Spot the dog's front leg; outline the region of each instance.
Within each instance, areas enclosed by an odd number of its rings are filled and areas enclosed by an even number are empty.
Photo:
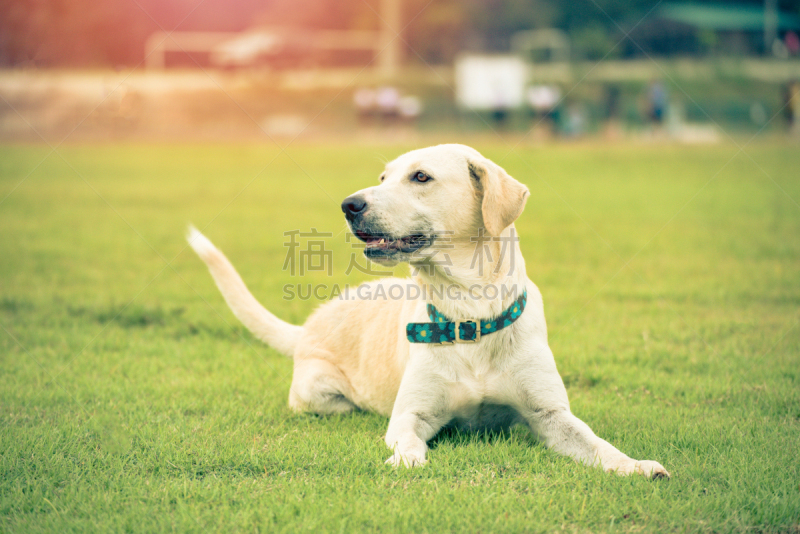
[[[426,377],[413,375],[417,373],[407,371],[400,386],[388,427],[385,442],[394,454],[385,462],[398,468],[402,463],[407,467],[423,466],[426,462],[427,443],[450,419],[447,407],[447,396],[445,386]]]
[[[620,475],[639,474],[652,478],[669,477],[669,474],[662,465],[654,461],[638,461],[629,457],[604,440],[595,435],[587,425],[571,413],[567,407],[550,410],[537,410],[528,419],[529,426],[534,433],[547,447],[587,465],[600,466],[606,471],[612,471]]]
[[[511,372],[513,386],[509,390],[515,392],[515,401],[511,403],[516,407],[527,423],[534,435],[548,447],[587,465],[598,466],[621,475],[639,474],[654,478],[671,476],[660,463],[653,461],[638,461],[629,457],[604,440],[598,437],[586,424],[571,413],[566,390],[558,373],[549,347],[541,346],[533,351],[538,359],[538,366],[523,365]]]

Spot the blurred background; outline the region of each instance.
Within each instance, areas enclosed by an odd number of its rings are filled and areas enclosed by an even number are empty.
[[[728,134],[767,132],[777,135],[797,135],[800,104],[800,0],[573,0],[335,0],[3,0],[0,4],[0,140],[190,139],[327,138],[348,135],[354,140],[414,141],[417,136],[452,131],[525,136],[533,142],[587,137],[673,139],[689,143],[715,143]]]

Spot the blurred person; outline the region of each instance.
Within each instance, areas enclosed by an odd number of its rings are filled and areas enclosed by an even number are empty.
[[[787,119],[789,131],[790,135],[800,135],[800,81],[794,80],[785,86],[784,97],[784,113]]]
[[[667,109],[668,101],[666,88],[661,80],[654,80],[649,85],[647,94],[649,109],[649,119],[654,126],[658,127],[663,124]]]
[[[505,127],[509,110],[509,104],[505,88],[500,85],[495,84],[494,91],[494,102],[492,109],[491,116],[496,126],[501,129]]]
[[[587,132],[589,124],[587,111],[584,104],[576,102],[572,102],[567,106],[565,119],[563,126],[563,134],[567,137],[577,138],[582,136]]]
[[[397,109],[397,125],[392,129],[397,135],[397,141],[413,140],[417,129],[417,121],[422,112],[423,108],[422,102],[419,97],[411,95],[404,95],[399,99]]]
[[[376,102],[377,108],[384,122],[388,123],[392,123],[397,116],[399,109],[400,93],[394,86],[383,86],[377,90],[376,97]]]
[[[604,133],[605,137],[609,139],[619,139],[621,132],[620,117],[620,91],[619,86],[613,84],[605,86],[605,96],[604,101],[606,124],[605,122]]]
[[[402,121],[407,124],[411,124],[415,123],[422,111],[422,101],[417,97],[410,94],[399,99],[398,106],[398,113]]]
[[[758,101],[754,101],[750,106],[749,115],[752,122],[757,126],[763,127],[768,121],[768,113],[766,108],[762,102]]]
[[[526,94],[528,103],[533,113],[535,123],[534,127],[540,135],[543,134],[548,137],[555,133],[558,125],[559,112],[558,107],[561,97],[561,91],[556,85],[540,85],[529,87]],[[537,128],[540,124],[544,127],[541,129]]]
[[[790,56],[795,56],[800,55],[800,39],[796,33],[792,31],[788,31],[784,37],[784,44]]]
[[[367,87],[363,87],[356,90],[353,96],[353,100],[360,124],[365,125],[370,123],[376,111],[376,92],[374,89]]]

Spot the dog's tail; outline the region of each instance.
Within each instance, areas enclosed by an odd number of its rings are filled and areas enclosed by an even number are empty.
[[[223,296],[236,317],[258,338],[285,355],[292,358],[295,347],[303,331],[302,327],[290,324],[277,318],[262,306],[249,291],[241,278],[227,258],[201,233],[191,225],[187,235],[189,244],[206,264]]]

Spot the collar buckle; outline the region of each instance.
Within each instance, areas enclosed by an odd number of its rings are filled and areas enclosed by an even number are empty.
[[[455,320],[455,334],[454,343],[463,343],[461,344],[475,343],[479,342],[481,338],[481,334],[480,321],[468,320],[463,321]],[[460,326],[465,323],[470,323],[475,324],[475,337],[472,339],[464,339],[460,337]]]

